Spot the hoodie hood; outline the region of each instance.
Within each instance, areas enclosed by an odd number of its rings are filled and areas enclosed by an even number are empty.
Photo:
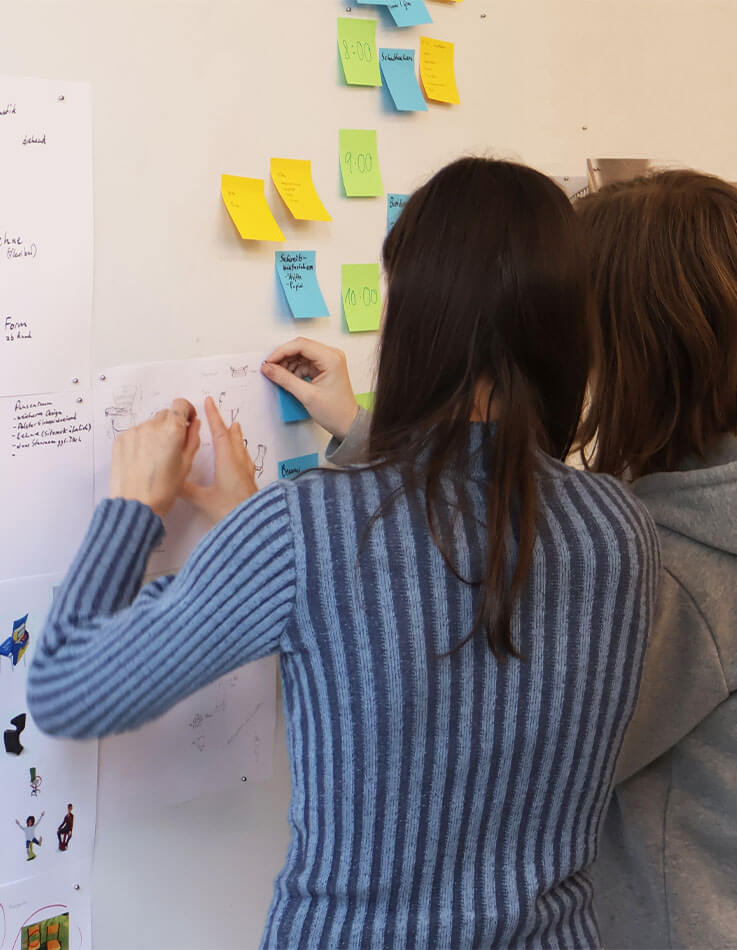
[[[687,459],[679,471],[658,473],[641,478],[632,484],[633,491],[647,507],[657,525],[711,548],[737,557],[737,436],[730,435],[722,438],[711,448],[704,459]]]

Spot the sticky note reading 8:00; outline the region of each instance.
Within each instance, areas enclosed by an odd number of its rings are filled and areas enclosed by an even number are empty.
[[[376,47],[376,20],[346,18],[338,17],[338,46],[346,82],[351,85],[380,86],[382,83]]]
[[[341,129],[339,133],[340,165],[343,183],[347,197],[371,197],[383,195],[383,185],[379,165],[376,130]]]
[[[342,299],[345,318],[350,332],[361,332],[379,329],[381,317],[381,303],[379,285],[379,264],[342,265]]]

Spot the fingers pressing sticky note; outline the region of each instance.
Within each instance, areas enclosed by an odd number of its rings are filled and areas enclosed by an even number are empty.
[[[348,197],[370,197],[383,195],[383,187],[379,165],[376,130],[363,130],[341,129],[339,133],[340,165],[344,188]]]
[[[272,214],[264,195],[264,180],[227,175],[221,175],[221,193],[227,209],[241,237],[250,240],[283,241],[284,236]]]
[[[271,177],[282,199],[295,219],[302,220],[327,221],[332,220],[317,194],[312,178],[311,162],[307,160],[272,158],[270,164]]]
[[[375,264],[342,265],[342,298],[345,317],[350,332],[359,332],[379,330],[381,317],[381,304],[379,284],[379,265]]]
[[[344,18],[337,19],[338,29],[338,42],[340,57],[346,81],[349,85],[378,86],[382,85],[376,47],[376,20],[370,19]]]
[[[443,41],[426,37],[420,37],[420,75],[425,93],[428,99],[439,102],[455,104],[460,102],[454,71],[454,47],[453,43]]]
[[[315,259],[316,251],[277,251],[275,257],[275,266],[281,285],[294,318],[298,319],[328,316],[328,310],[317,280]]]
[[[278,479],[293,478],[305,471],[319,467],[319,460],[318,453],[312,453],[284,460],[278,462]]]
[[[397,109],[401,111],[427,111],[427,105],[422,94],[415,72],[415,51],[411,49],[382,48],[379,53],[381,70],[387,87]]]

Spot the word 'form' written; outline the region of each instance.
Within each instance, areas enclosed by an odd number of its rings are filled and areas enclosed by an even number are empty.
[[[85,84],[0,76],[0,154],[2,158],[0,190],[0,396],[56,391],[87,383],[89,375],[93,244],[91,115],[89,86]]]

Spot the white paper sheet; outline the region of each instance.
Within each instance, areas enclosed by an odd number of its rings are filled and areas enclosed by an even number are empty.
[[[190,800],[201,794],[237,785],[240,781],[266,778],[271,775],[276,706],[275,658],[269,657],[235,670],[184,700],[159,719],[134,732],[108,738],[101,742],[100,765],[100,793],[106,808],[121,813],[130,813],[142,807],[177,803]]]
[[[320,442],[314,424],[309,421],[286,425],[281,422],[276,388],[263,377],[259,370],[264,354],[249,352],[228,356],[156,363],[105,370],[103,380],[96,380],[94,391],[95,423],[95,496],[99,500],[108,494],[111,452],[114,439],[123,431],[149,418],[177,397],[189,398],[203,418],[202,446],[195,460],[192,478],[206,484],[211,478],[213,467],[212,443],[203,408],[205,396],[212,395],[227,425],[239,420],[257,471],[259,485],[263,486],[277,478],[277,461],[316,450]],[[158,574],[179,568],[211,525],[184,501],[179,501],[165,519],[166,537],[149,562],[149,571]]]
[[[41,875],[22,882],[0,887],[0,950],[20,950],[32,941],[34,931],[38,928],[41,947],[46,948],[50,939],[57,939],[64,950],[91,950],[90,870],[88,865],[79,863],[54,873]]]
[[[54,588],[61,582],[61,575],[46,575],[0,583],[0,792],[3,806],[0,815],[0,882],[5,883],[36,874],[62,870],[71,863],[91,859],[95,833],[98,743],[55,739],[41,733],[28,712],[25,695],[26,676],[29,663],[37,646]],[[33,845],[34,858],[30,860],[26,845],[25,826],[30,815],[36,820],[41,845]],[[57,831],[64,822],[69,803],[73,805],[71,838],[57,838]]]
[[[92,192],[92,157],[90,87],[86,84],[0,76],[0,320],[0,395],[54,391],[72,388],[75,376],[83,387],[89,384],[93,241]]]
[[[0,547],[0,580],[63,571],[67,568],[88,526],[93,506],[92,408],[88,393],[83,391],[0,398],[0,495],[2,502],[3,543]]]

